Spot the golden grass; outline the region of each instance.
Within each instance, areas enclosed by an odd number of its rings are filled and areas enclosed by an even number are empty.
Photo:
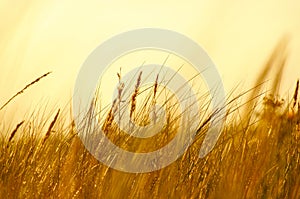
[[[39,124],[32,122],[32,118],[27,118],[16,126],[9,137],[6,129],[0,129],[1,133],[7,136],[0,136],[0,198],[300,198],[300,180],[299,176],[300,166],[300,105],[298,93],[299,87],[299,81],[297,81],[295,91],[291,102],[287,99],[283,101],[274,93],[265,94],[258,91],[257,87],[228,100],[228,109],[224,128],[220,138],[213,151],[202,159],[198,158],[199,150],[210,121],[209,117],[204,119],[193,143],[182,157],[167,167],[160,170],[148,173],[134,174],[121,172],[110,168],[97,161],[85,148],[76,133],[74,122],[69,125],[64,124],[64,114],[58,111],[48,128],[40,128]],[[120,81],[119,95],[110,110],[103,128],[110,138],[120,144],[125,149],[145,151],[144,150],[166,144],[176,132],[176,120],[169,120],[162,133],[149,142],[136,141],[121,134],[115,134],[118,130],[111,112],[116,111],[114,105],[120,101],[124,86]],[[236,103],[240,97],[250,93],[250,100]],[[264,81],[266,69],[258,80],[259,84]],[[136,96],[132,97],[132,102],[138,95],[139,81],[137,81]],[[158,89],[157,82],[153,85],[155,96]],[[21,132],[18,138],[13,139],[17,131]],[[274,53],[271,59],[276,59]],[[280,83],[276,82],[274,89]],[[139,110],[131,107],[132,111]],[[270,69],[269,63],[266,68]],[[41,134],[46,136],[40,138]],[[121,74],[118,75],[121,80]],[[260,96],[264,96],[263,100]]]

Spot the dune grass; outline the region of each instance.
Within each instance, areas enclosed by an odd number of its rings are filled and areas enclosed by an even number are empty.
[[[280,82],[276,80],[270,92],[262,92],[260,85],[228,100],[228,109],[222,134],[214,150],[201,160],[198,156],[201,144],[208,127],[209,117],[204,122],[192,145],[179,159],[170,165],[160,170],[148,173],[134,174],[121,172],[110,168],[97,161],[85,148],[78,136],[74,122],[66,123],[64,112],[59,110],[45,121],[50,126],[35,123],[34,118],[26,118],[11,129],[1,129],[0,146],[0,198],[300,198],[300,116],[299,81],[297,81],[295,91],[292,98],[283,100],[277,95],[276,91]],[[284,49],[280,44],[273,53],[265,68],[257,80],[257,86],[265,80],[267,72],[275,65],[284,66],[285,57],[280,49]],[[121,144],[129,138],[116,133],[117,129],[112,117],[113,106],[103,128],[111,139]],[[140,142],[132,142],[130,146],[136,150],[165,144],[171,137],[160,136],[152,140],[152,144]],[[139,76],[135,92],[132,96],[131,113],[138,111],[136,105],[139,88]],[[167,133],[172,134],[175,124],[169,123],[163,128]],[[154,86],[154,95],[156,95],[157,87],[157,81]],[[279,74],[283,71],[279,66]]]

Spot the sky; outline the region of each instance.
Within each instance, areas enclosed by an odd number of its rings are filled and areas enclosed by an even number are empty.
[[[207,1],[159,1],[155,0],[151,1],[132,0],[124,1],[93,1],[47,0],[42,1],[34,0],[23,1],[11,0],[0,0],[0,105],[34,79],[48,71],[52,71],[51,75],[35,85],[23,94],[19,96],[0,113],[5,115],[4,120],[13,121],[12,117],[18,121],[27,113],[46,103],[50,110],[60,107],[64,107],[70,102],[76,78],[81,66],[92,51],[103,42],[115,35],[134,29],[149,27],[167,29],[175,31],[185,35],[195,41],[204,48],[217,67],[222,78],[226,91],[229,92],[238,85],[243,85],[245,90],[252,87],[253,83],[277,44],[284,37],[289,37],[288,54],[288,59],[281,86],[281,91],[284,95],[289,89],[293,89],[296,81],[300,76],[300,2],[291,0],[239,1],[230,0],[226,1],[217,0]]]

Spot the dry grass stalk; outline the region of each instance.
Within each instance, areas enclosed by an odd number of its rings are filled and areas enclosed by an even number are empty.
[[[120,84],[121,80],[121,68],[120,68],[118,73],[117,74],[119,81]]]
[[[121,72],[121,67],[120,70],[117,74],[119,80],[119,84],[117,90],[118,88],[118,96],[119,104],[122,100],[122,93],[125,86],[126,85],[122,82],[121,81],[122,77]]]
[[[132,96],[131,103],[130,117],[132,117],[132,115],[134,112],[136,108],[136,98],[138,94],[140,85],[141,84],[141,80],[142,72],[140,72],[138,77],[137,82],[135,86],[135,90]]]
[[[156,99],[156,95],[158,87],[158,80],[159,74],[157,74],[154,86],[153,97],[154,101]]]
[[[299,87],[299,78],[297,81],[295,90],[293,98],[294,102],[293,104],[293,108],[296,106],[297,102]]]
[[[116,99],[115,99],[111,108],[107,116],[102,128],[104,131],[107,131],[110,126],[111,126],[114,119],[114,113],[116,101]]]
[[[118,88],[118,95],[117,99],[114,99],[112,106],[110,110],[102,127],[103,130],[106,131],[107,131],[110,126],[111,126],[114,119],[114,115],[118,109],[118,107],[120,107],[120,103],[122,100],[122,93],[125,86],[126,85],[122,82],[121,81],[121,69],[120,67],[120,72],[117,73],[118,78],[119,82]],[[119,106],[116,106],[118,105],[119,103]]]
[[[0,110],[1,110],[6,106],[16,97],[21,94],[27,89],[31,86],[35,84],[41,80],[43,78],[47,76],[51,73],[53,72],[48,72],[43,75],[39,77],[30,83],[26,85],[23,89],[18,92],[13,96],[5,103],[1,106]]]
[[[8,145],[6,146],[9,146],[9,142],[11,142],[11,141],[14,137],[18,129],[22,126],[25,121],[24,119],[23,121],[17,124],[16,127],[12,132],[10,136],[8,141]]]
[[[60,109],[59,109],[50,125],[44,138],[42,143],[44,144],[45,142],[49,137],[52,131],[52,129],[57,120],[58,116],[60,112]]]
[[[154,84],[153,97],[151,104],[152,108],[153,107],[155,106],[156,102],[156,97],[158,86],[158,80],[159,74],[157,74],[156,79]],[[156,114],[156,110],[154,107],[153,111],[154,111],[153,114],[153,118],[152,118],[155,123],[156,123],[157,118]]]
[[[118,88],[118,106],[115,106],[115,109],[113,111],[114,114],[117,110],[119,110],[118,114],[119,118],[119,125],[121,121],[120,122],[121,114],[120,110],[122,99],[122,95],[125,85],[122,81],[121,83],[121,78],[122,78],[121,74],[121,69],[120,67],[120,72],[118,73],[117,73],[119,80],[119,84],[117,90]],[[114,105],[113,103],[113,107],[114,109]],[[120,129],[119,130],[120,132]]]

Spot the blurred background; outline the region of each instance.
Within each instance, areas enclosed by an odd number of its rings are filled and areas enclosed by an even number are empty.
[[[49,71],[53,73],[18,97],[0,113],[2,122],[7,121],[20,120],[27,114],[41,105],[47,105],[50,110],[60,107],[66,107],[70,102],[76,77],[82,64],[90,53],[100,44],[112,36],[133,29],[148,27],[164,28],[176,31],[189,37],[200,44],[207,52],[216,65],[222,77],[226,91],[229,92],[238,85],[245,90],[251,88],[278,42],[284,37],[289,37],[287,65],[285,69],[280,89],[282,95],[293,92],[295,82],[300,76],[300,2],[289,0],[274,1],[270,0],[260,1],[223,1],[219,0],[205,1],[174,1],[168,0],[162,1],[154,0],[150,2],[137,0],[121,1],[88,1],[88,3],[82,1],[60,0],[46,0],[42,1],[34,0],[23,1],[11,0],[0,0],[0,105],[37,77]],[[271,74],[270,79],[274,78]]]

